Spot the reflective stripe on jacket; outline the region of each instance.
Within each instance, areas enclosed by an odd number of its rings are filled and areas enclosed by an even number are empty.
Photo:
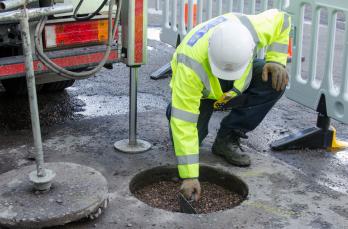
[[[208,51],[209,39],[217,25],[227,20],[237,20],[248,28],[252,35],[256,44],[258,50],[263,48],[268,47],[265,57],[266,62],[275,62],[285,66],[287,61],[288,52],[289,35],[291,28],[291,20],[289,16],[283,12],[273,9],[257,15],[246,15],[229,13],[212,19],[197,26],[186,35],[174,54],[171,64],[173,75],[170,85],[172,89],[172,100],[171,127],[175,151],[177,157],[179,174],[181,178],[195,178],[199,177],[199,142],[198,137],[197,124],[199,113],[200,102],[202,98],[207,98],[217,100],[223,95],[218,78],[213,75],[210,68],[208,57]],[[248,88],[251,81],[252,73],[252,60],[239,80],[234,81],[234,87],[231,93],[236,96],[242,93]]]

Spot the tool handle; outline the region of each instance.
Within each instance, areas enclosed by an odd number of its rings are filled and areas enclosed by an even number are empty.
[[[197,194],[193,193],[190,199],[191,200],[187,200],[191,203],[196,201],[195,200],[196,198],[195,199],[196,195]]]

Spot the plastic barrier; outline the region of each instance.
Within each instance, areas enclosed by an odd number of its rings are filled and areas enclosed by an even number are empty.
[[[336,0],[291,0],[289,7],[285,10],[292,15],[293,23],[293,63],[291,69],[291,77],[289,86],[286,92],[287,97],[318,112],[317,126],[299,132],[277,141],[272,144],[272,148],[276,150],[306,148],[325,148],[338,149],[348,147],[347,143],[336,140],[336,131],[330,124],[330,117],[342,122],[348,124],[348,27],[346,19],[348,18],[348,2]],[[338,51],[337,44],[336,33],[344,34],[344,38],[340,42],[343,49],[341,75],[337,76],[337,71],[334,73],[335,52]],[[311,40],[309,45],[308,72],[304,71],[302,60],[303,51],[306,46],[303,39],[304,35],[311,35]],[[339,14],[344,25],[342,29],[337,27],[337,20]],[[327,35],[326,45],[318,42],[320,37],[322,41]],[[308,15],[312,14],[312,19],[308,21]],[[321,17],[321,12],[324,12],[325,17]],[[322,72],[323,78],[319,77]],[[325,32],[320,33],[323,28]]]
[[[157,11],[160,10],[160,0],[155,0],[155,8]]]
[[[292,0],[288,10],[293,15],[293,23],[296,29],[296,33],[294,49],[293,64],[291,73],[292,77],[290,83],[290,90],[287,91],[287,97],[312,109],[317,110],[321,96],[325,95],[327,115],[337,120],[348,124],[348,36],[347,24],[344,30],[345,34],[344,51],[344,63],[341,79],[335,78],[333,72],[335,45],[336,27],[337,16],[338,12],[344,12],[347,16],[348,8],[348,1],[316,0]],[[310,5],[315,9],[311,29],[312,38],[311,42],[309,59],[310,65],[308,80],[304,80],[301,70],[302,64],[299,58],[303,55],[302,48],[303,44],[304,14],[304,9],[306,4]],[[318,66],[318,60],[317,55],[318,51],[319,31],[319,19],[320,11],[324,9],[328,11],[328,30],[329,38],[327,43],[327,47],[321,47],[327,49],[326,62],[324,70],[324,77],[321,82],[317,79],[316,70]],[[335,86],[334,81],[342,80],[339,88]]]
[[[214,1],[210,0],[202,1],[204,0],[164,0],[163,5],[163,23],[160,37],[161,41],[176,47],[178,43],[194,26],[195,22],[200,23],[222,14],[230,12],[236,12],[250,14],[258,13],[270,8],[276,8],[281,9],[288,4],[288,0],[218,0]],[[184,15],[186,11],[188,15]]]
[[[197,24],[197,0],[195,0],[193,4],[192,8],[189,9],[189,4],[187,3],[185,3],[185,24],[187,27],[188,23],[189,19],[188,20],[189,14],[190,14],[193,21],[193,26],[196,26]]]

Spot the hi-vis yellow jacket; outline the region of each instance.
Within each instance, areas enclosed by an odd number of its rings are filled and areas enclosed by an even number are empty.
[[[288,46],[291,27],[291,20],[288,15],[275,9],[272,9],[257,15],[246,15],[229,13],[212,19],[197,26],[188,33],[174,53],[171,64],[173,75],[170,85],[172,89],[172,110],[170,122],[174,144],[175,152],[177,157],[179,174],[181,178],[195,178],[199,177],[199,144],[197,126],[199,114],[200,100],[204,98],[217,100],[223,95],[218,78],[213,75],[211,71],[208,59],[208,47],[209,39],[217,25],[227,20],[237,20],[248,28],[252,35],[258,50],[268,46],[265,58],[267,62],[276,62],[285,66],[287,61]],[[250,83],[252,75],[252,61],[240,79],[234,82],[233,96],[237,96],[247,89]]]

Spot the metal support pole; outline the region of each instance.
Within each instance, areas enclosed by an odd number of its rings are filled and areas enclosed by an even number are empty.
[[[26,7],[27,3],[34,0],[16,0],[24,3],[18,10],[0,13],[0,22],[10,23],[11,22],[20,23],[21,34],[23,50],[23,55],[25,60],[26,78],[31,117],[32,130],[35,149],[36,167],[32,165],[19,168],[0,175],[0,228],[6,227],[15,228],[44,228],[54,226],[58,226],[90,216],[97,217],[107,206],[108,193],[107,180],[97,171],[88,167],[70,163],[44,163],[44,159],[39,117],[33,61],[30,31],[29,20],[33,17],[40,17],[46,15],[52,15],[61,12],[71,12],[73,9],[72,5],[66,6],[58,6],[27,9]],[[52,182],[55,177],[55,187],[54,191],[49,192]],[[11,203],[10,207],[6,207],[3,203]],[[45,167],[53,168],[51,170],[45,168]]]
[[[138,72],[138,68],[131,67],[130,70],[130,83],[129,94],[130,96],[129,101],[130,99],[129,108],[129,145],[134,146],[137,144],[136,136],[137,126],[137,90]]]
[[[34,72],[33,63],[33,59],[31,51],[31,44],[29,27],[27,11],[23,9],[23,17],[20,21],[21,29],[21,35],[23,43],[23,51],[25,59],[26,75],[27,86],[29,102],[30,106],[31,118],[32,129],[35,149],[36,151],[36,155],[37,175],[42,178],[45,174],[44,169],[44,163],[42,142],[39,117],[37,99],[35,79]]]
[[[138,72],[139,68],[137,67],[130,67],[130,85],[129,96],[130,94],[129,101],[129,139],[120,140],[114,144],[115,149],[125,153],[140,153],[148,151],[151,147],[150,143],[143,140],[137,139],[137,132],[136,134],[137,128],[137,90]]]
[[[38,107],[36,89],[33,61],[31,46],[30,32],[29,25],[29,18],[28,11],[24,5],[21,18],[20,17],[21,34],[23,45],[23,51],[25,59],[26,75],[28,94],[29,101],[30,107],[32,128],[34,143],[35,150],[36,166],[37,170],[29,174],[29,179],[33,182],[35,189],[42,191],[49,190],[51,186],[51,182],[55,176],[55,173],[52,171],[44,168],[44,160],[42,142],[40,126]]]

